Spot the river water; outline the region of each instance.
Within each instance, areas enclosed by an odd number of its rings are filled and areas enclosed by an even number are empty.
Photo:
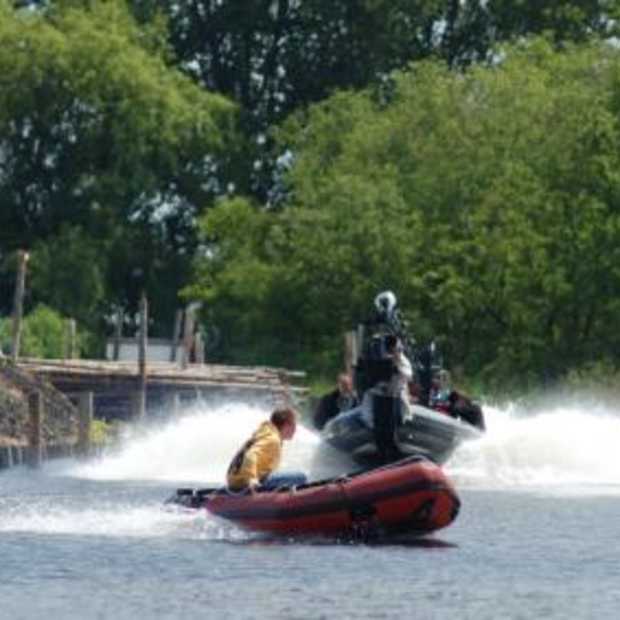
[[[238,402],[194,408],[175,421],[127,438],[115,453],[89,463],[55,461],[36,472],[21,467],[0,473],[0,618],[11,620],[111,618],[115,620],[143,618],[287,618],[296,619],[341,618],[618,618],[620,611],[620,416],[617,411],[571,403],[525,416],[515,409],[487,409],[488,436],[461,448],[446,467],[462,498],[461,514],[451,526],[421,541],[365,545],[321,541],[269,540],[202,514],[192,515],[165,510],[161,503],[177,487],[221,481],[231,454],[268,411]],[[284,466],[323,476],[350,470],[349,462],[319,446],[318,438],[303,427],[287,447]]]

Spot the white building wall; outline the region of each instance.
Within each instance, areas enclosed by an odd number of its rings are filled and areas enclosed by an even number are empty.
[[[159,339],[149,339],[147,347],[147,361],[160,362],[170,362],[172,342]],[[126,339],[120,341],[119,354],[119,361],[138,361],[138,345],[137,341]],[[106,344],[106,359],[112,361],[114,358],[114,340],[109,340]],[[184,348],[180,343],[177,348],[176,361],[182,360]]]

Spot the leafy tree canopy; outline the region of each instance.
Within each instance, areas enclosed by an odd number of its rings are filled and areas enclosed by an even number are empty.
[[[78,227],[85,238],[99,240],[98,269],[105,274],[110,268],[107,251],[117,242],[125,247],[142,239],[141,246],[133,246],[143,277],[118,297],[132,297],[132,288],[151,285],[156,278],[170,278],[170,273],[155,266],[166,255],[184,256],[186,266],[194,247],[193,217],[220,191],[214,172],[226,147],[234,137],[234,107],[221,96],[208,93],[169,66],[166,52],[152,30],[139,28],[123,2],[111,1],[84,6],[82,2],[61,2],[46,11],[16,10],[3,3],[0,13],[0,252],[4,255],[19,247],[29,248],[52,239],[62,239],[67,224]],[[137,268],[134,259],[123,265],[114,264],[114,268],[132,272]],[[59,307],[73,303],[64,298]],[[175,291],[178,281],[168,288]]]
[[[259,334],[285,344],[290,363],[300,359],[303,351],[312,352],[316,364],[339,365],[342,332],[366,313],[374,293],[387,287],[396,291],[419,339],[439,338],[452,365],[521,383],[560,374],[599,355],[617,353],[620,239],[619,113],[620,55],[614,47],[603,45],[571,47],[559,53],[542,40],[507,48],[502,65],[455,74],[436,62],[419,63],[397,76],[395,98],[386,108],[367,94],[342,93],[289,121],[280,131],[279,142],[296,155],[289,178],[291,202],[281,213],[261,213],[247,204],[224,203],[205,218],[206,238],[217,244],[201,263],[202,275],[194,292],[208,294],[213,312],[219,310],[233,335]],[[228,235],[232,212],[243,209],[244,234]],[[236,306],[254,310],[237,316]]]
[[[406,67],[410,62],[428,58],[442,58],[455,69],[479,62],[495,62],[498,43],[544,33],[558,45],[598,37],[608,38],[617,34],[618,0],[581,0],[524,2],[520,0],[298,0],[256,0],[252,2],[196,0],[130,0],[134,12],[143,23],[158,22],[162,13],[167,18],[170,44],[180,67],[207,89],[225,94],[240,104],[247,141],[242,150],[229,154],[237,188],[256,197],[261,202],[273,202],[279,199],[277,184],[279,151],[273,149],[267,130],[294,111],[324,99],[338,90],[378,87],[384,96],[391,91],[390,72]]]

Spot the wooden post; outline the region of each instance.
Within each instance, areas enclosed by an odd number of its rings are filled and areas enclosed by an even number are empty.
[[[11,446],[9,445],[5,447],[0,447],[0,469],[6,468],[10,468],[12,466],[11,451]]]
[[[201,331],[197,331],[195,335],[194,341],[195,361],[198,364],[204,364],[205,360],[205,349],[203,336]]]
[[[170,361],[175,362],[177,358],[178,346],[180,341],[181,335],[181,330],[183,319],[183,310],[178,309],[175,314],[173,330],[172,343],[170,355]]]
[[[43,455],[42,434],[43,418],[44,414],[43,409],[43,402],[41,392],[33,392],[28,396],[29,418],[29,456],[28,461],[30,466],[37,468],[41,466]]]
[[[183,335],[183,341],[184,349],[181,362],[182,368],[187,368],[190,362],[192,345],[193,345],[193,336],[195,320],[195,304],[189,304],[185,311],[185,317]]]
[[[91,430],[93,417],[94,401],[94,397],[93,392],[83,392],[78,395],[78,434],[77,451],[79,456],[85,457],[91,454]]]
[[[12,349],[12,359],[15,363],[19,357],[23,314],[23,301],[25,290],[25,285],[26,269],[29,256],[27,252],[20,250],[18,254],[17,278],[14,297],[13,314]]]
[[[65,328],[63,352],[65,359],[75,359],[76,355],[76,323],[75,319],[67,319],[65,324]]]
[[[119,307],[116,314],[115,321],[115,329],[113,351],[113,360],[118,362],[120,355],[120,346],[122,335],[122,327],[124,318],[124,314],[123,310]]]
[[[148,304],[146,294],[143,292],[140,303],[140,320],[138,365],[139,375],[139,387],[135,415],[139,419],[145,418],[146,408],[147,372],[147,347],[148,317]]]
[[[365,335],[365,326],[359,323],[356,332],[356,346],[358,358],[362,351]],[[357,359],[355,361],[357,364]]]
[[[349,331],[345,333],[344,368],[348,374],[352,376],[353,368],[357,360],[357,339],[355,331]]]

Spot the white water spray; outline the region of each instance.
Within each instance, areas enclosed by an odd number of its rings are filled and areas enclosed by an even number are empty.
[[[216,406],[199,405],[187,410],[179,417],[159,427],[128,435],[114,453],[86,463],[65,460],[47,462],[40,471],[34,472],[25,468],[15,468],[3,474],[5,496],[0,493],[0,534],[10,532],[122,537],[171,537],[216,540],[248,540],[256,536],[202,512],[164,509],[163,502],[176,486],[207,486],[223,484],[230,459],[259,424],[269,416],[270,409],[241,402],[229,402]],[[316,434],[300,425],[293,441],[285,443],[282,469],[304,471],[313,479],[340,474],[351,470],[350,459],[321,444]]]
[[[163,426],[126,439],[117,452],[95,461],[79,464],[74,461],[49,462],[39,473],[18,467],[2,474],[3,493],[0,497],[0,532],[30,532],[103,536],[148,537],[164,536],[215,539],[247,539],[249,534],[203,514],[166,513],[162,508],[162,500],[176,486],[204,486],[223,483],[230,458],[260,422],[268,417],[270,410],[243,403],[226,403],[219,406],[194,408]],[[526,415],[514,407],[503,409],[485,408],[488,430],[484,438],[461,445],[445,468],[459,490],[469,488],[495,490],[538,489],[545,493],[591,493],[620,494],[620,455],[616,448],[620,430],[620,416],[614,410],[572,403]],[[284,445],[283,469],[306,471],[314,479],[340,474],[352,470],[350,459],[322,445],[316,434],[300,426],[294,439]]]
[[[599,485],[620,485],[620,455],[615,448],[620,434],[620,416],[609,408],[571,403],[525,415],[514,406],[501,409],[486,407],[487,433],[481,440],[462,444],[445,468],[458,484],[490,489],[535,486]],[[219,406],[194,408],[181,417],[140,437],[129,438],[118,453],[86,465],[72,467],[68,475],[101,480],[173,481],[188,485],[223,484],[227,466],[234,453],[270,411],[265,407],[255,407],[242,402],[229,402]],[[314,479],[345,473],[355,468],[348,458],[321,444],[318,435],[300,425],[294,440],[285,443],[282,469],[306,471]]]
[[[174,481],[188,485],[218,485],[224,483],[226,470],[232,457],[260,423],[269,417],[270,410],[241,402],[233,402],[210,408],[205,406],[193,408],[177,419],[160,428],[152,429],[144,435],[127,438],[119,452],[92,463],[71,468],[70,475],[84,478],[106,480],[149,480]],[[352,468],[349,459],[321,445],[318,435],[298,424],[298,429],[293,441],[284,443],[282,469],[304,471],[314,478],[346,473]]]
[[[620,434],[620,417],[617,412],[603,406],[582,405],[573,402],[526,415],[513,406],[503,410],[486,407],[487,433],[483,439],[462,445],[448,464],[447,469],[458,484],[480,488],[549,487],[564,487],[574,485],[594,487],[610,486],[620,488],[620,454],[616,448]]]

